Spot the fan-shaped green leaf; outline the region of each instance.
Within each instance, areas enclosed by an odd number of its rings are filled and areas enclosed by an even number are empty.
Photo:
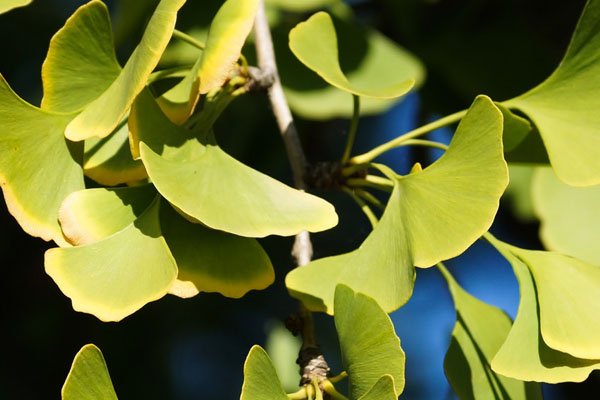
[[[537,291],[537,295],[541,325],[541,333],[544,340],[550,347],[570,354],[576,357],[590,359],[600,359],[600,291],[600,267],[589,264],[574,258],[555,253],[540,251],[532,251],[511,247],[511,251],[529,268],[533,277]]]
[[[0,0],[0,14],[7,12],[15,8],[22,7],[28,5],[33,0]]]
[[[440,261],[459,255],[489,228],[497,211],[499,199],[508,182],[507,168],[502,155],[502,115],[488,98],[479,96],[461,122],[446,154],[429,168],[401,177],[391,174],[395,186],[380,222],[358,250],[346,254],[317,260],[290,272],[286,278],[286,284],[291,294],[300,299],[311,309],[331,312],[335,284],[343,283],[358,291],[376,299],[383,309],[390,312],[403,305],[411,295],[414,279],[413,266],[428,267]]]
[[[446,278],[456,307],[457,319],[452,335],[452,339],[444,361],[444,367],[447,378],[460,399],[506,398],[515,399],[541,399],[541,389],[539,385],[524,382],[498,375],[491,370],[491,361],[501,346],[507,336],[512,324],[510,318],[502,311],[497,308],[480,301],[463,290],[447,271],[442,270]]]
[[[102,94],[86,106],[84,110],[70,122],[65,131],[66,137],[72,140],[81,140],[96,136],[104,137],[110,134],[118,125],[125,115],[137,95],[145,86],[148,78],[157,64],[172,35],[178,10],[184,4],[186,0],[161,0],[147,26],[141,41],[132,54],[120,74]]]
[[[559,179],[573,186],[586,186],[600,184],[600,136],[597,129],[600,124],[600,98],[597,94],[600,90],[600,82],[597,78],[600,74],[600,53],[598,49],[600,45],[600,2],[596,0],[589,0],[579,21],[566,54],[557,69],[542,83],[528,92],[505,103],[509,107],[518,109],[524,113],[534,122],[542,137],[552,165]]]
[[[359,400],[396,400],[398,396],[395,391],[394,384],[394,378],[390,375],[383,375],[364,396],[360,397]]]
[[[526,262],[512,252],[515,248],[493,239],[492,243],[510,262],[519,281],[521,297],[517,316],[506,340],[492,361],[492,369],[502,375],[522,380],[554,383],[570,381],[579,382],[584,381],[593,369],[600,369],[600,360],[581,359],[548,347],[540,333],[540,317],[542,304],[538,300],[536,285]],[[571,311],[568,315],[560,314],[557,318],[564,317],[567,322],[565,326],[576,317],[586,314],[575,313]],[[568,299],[568,295],[553,293],[558,299]],[[557,254],[548,253],[550,257]],[[522,252],[526,250],[516,249]]]
[[[148,173],[157,189],[167,200],[185,214],[212,228],[248,237],[261,237],[272,234],[283,235],[293,235],[304,230],[319,231],[331,228],[337,224],[337,215],[332,205],[317,197],[293,189],[240,163],[212,144],[205,145],[192,136],[191,132],[172,124],[164,115],[148,93],[144,92],[138,98],[129,118],[139,136],[141,157]],[[211,136],[210,132],[200,132],[204,143]],[[167,137],[170,143],[161,146],[160,141],[161,137]]]
[[[239,298],[251,290],[260,290],[264,289],[273,283],[275,277],[273,268],[267,254],[255,239],[240,237],[227,233],[210,229],[200,224],[194,224],[186,220],[173,210],[169,205],[165,204],[161,209],[161,227],[163,234],[176,261],[179,270],[177,283],[170,289],[170,293],[183,297],[189,297],[202,291],[207,292],[218,292],[228,297]]]
[[[143,186],[115,188],[110,189],[100,188],[83,190],[71,193],[63,202],[58,214],[63,234],[70,243],[76,245],[82,245],[95,242],[111,235],[123,229],[136,220],[149,206],[156,194],[152,185],[141,185]]]
[[[126,122],[110,135],[102,139],[95,137],[85,140],[84,151],[84,172],[89,177],[102,185],[113,186],[124,183],[130,183],[145,179],[147,176],[144,166],[140,160],[134,160],[130,151],[128,126]]]
[[[336,287],[335,296],[334,318],[340,344],[343,364],[349,378],[349,388],[352,399],[358,399],[369,391],[383,375],[391,375],[395,384],[395,393],[399,394],[403,392],[404,382],[405,356],[394,330],[393,324],[389,317],[373,299],[362,294],[353,292],[349,287],[341,284]]]
[[[548,249],[571,255],[596,265],[600,265],[600,251],[597,246],[600,241],[600,185],[582,188],[578,188],[567,185],[558,180],[551,169],[545,168],[536,170],[533,180],[533,199],[535,210],[541,221],[540,235],[545,245]]]
[[[288,400],[288,396],[282,387],[272,362],[266,352],[260,346],[254,345],[250,351],[244,365],[244,381],[240,400]]]
[[[65,197],[70,193],[84,188],[83,173],[80,163],[82,158],[83,144],[72,143],[64,138],[63,131],[73,116],[69,115],[49,113],[32,106],[17,96],[0,74],[0,182],[9,211],[17,220],[23,229],[31,235],[40,237],[45,240],[53,240],[60,244],[65,244],[58,222],[58,210]]]
[[[70,371],[61,391],[62,400],[118,400],[103,356],[99,348],[92,344],[87,344],[81,348],[75,357]]]
[[[403,77],[413,77],[417,87],[423,82],[425,73],[424,68],[418,59],[396,43],[374,30],[362,27],[354,21],[343,20],[335,18],[335,26],[340,40],[338,44],[339,53],[343,55],[340,61],[341,68],[349,81],[361,87],[371,87],[379,82],[396,82]],[[298,61],[288,47],[288,31],[282,27],[273,29],[273,37],[282,84],[288,101],[294,113],[309,119],[327,119],[337,117],[352,117],[353,103],[351,96],[346,92],[328,84]],[[378,99],[365,97],[361,99],[361,115],[374,114],[385,111],[396,103],[398,99],[390,100]]]
[[[64,26],[52,37],[46,59],[42,67],[42,78],[44,94],[40,108],[60,112],[71,112],[80,110],[101,95],[113,82],[121,72],[121,68],[116,58],[109,13],[106,6],[100,0],[93,0],[79,8],[67,21]]]
[[[290,49],[302,63],[315,72],[331,85],[343,90],[360,96],[384,99],[399,97],[407,93],[415,84],[415,76],[409,74],[395,75],[395,79],[391,81],[387,78],[390,74],[385,72],[391,70],[398,74],[394,67],[387,64],[381,70],[381,74],[375,74],[375,71],[371,71],[372,75],[368,81],[350,81],[341,68],[338,56],[338,47],[336,31],[330,16],[324,12],[317,12],[306,21],[300,23],[290,31],[289,40]],[[405,66],[399,65],[400,71],[405,70]]]
[[[158,299],[165,295],[177,275],[177,267],[164,239],[161,234],[159,222],[159,201],[157,197],[142,215],[123,229],[99,241],[81,246],[69,248],[56,248],[48,250],[45,255],[45,269],[66,296],[71,298],[74,310],[90,313],[104,321],[118,321],[138,310],[147,303]]]

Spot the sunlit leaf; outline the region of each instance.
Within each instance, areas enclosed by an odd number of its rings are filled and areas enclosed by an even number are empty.
[[[260,346],[254,345],[250,351],[244,365],[244,381],[240,400],[288,400],[288,396],[282,387],[272,362],[266,352]]]
[[[522,380],[554,383],[570,381],[579,382],[584,381],[593,369],[600,369],[600,360],[594,360],[577,358],[569,354],[550,348],[545,342],[540,331],[540,318],[542,303],[538,301],[538,295],[533,277],[525,260],[520,259],[523,254],[534,252],[520,249],[518,255],[512,254],[516,248],[495,240],[491,242],[498,248],[511,264],[519,281],[521,297],[517,316],[506,340],[492,361],[492,369],[502,375]],[[578,316],[587,315],[584,311],[576,313],[572,311],[568,314],[557,314],[557,318],[565,318],[565,326],[569,325]],[[569,301],[568,294],[554,293],[558,300],[563,299]],[[557,254],[550,253],[548,257],[556,256]],[[551,313],[555,310],[545,310]],[[587,317],[597,318],[597,315]],[[560,308],[555,311],[560,312]]]
[[[71,369],[61,390],[62,400],[118,400],[103,355],[99,348],[92,344],[87,344],[81,348],[75,357]]]
[[[208,228],[200,224],[194,224],[186,220],[172,209],[167,203],[161,207],[161,229],[178,266],[178,283],[170,289],[170,293],[183,297],[189,297],[200,292],[218,292],[228,297],[239,298],[251,290],[260,290],[264,289],[273,283],[275,278],[273,267],[266,253],[255,239],[241,237]]]
[[[140,160],[134,160],[130,152],[128,128],[127,122],[122,124],[117,130],[108,136],[102,139],[95,137],[85,140],[84,151],[84,171],[86,175],[100,184],[108,186],[113,186],[124,183],[130,183],[145,179],[147,176],[144,166]]]
[[[81,140],[96,136],[104,137],[110,134],[118,125],[125,115],[137,95],[145,86],[148,78],[157,64],[172,35],[178,10],[184,4],[186,0],[161,0],[147,26],[141,41],[132,54],[120,74],[102,94],[86,106],[82,112],[70,122],[65,131],[66,137],[72,140]]]
[[[106,189],[100,188],[83,190],[71,193],[63,202],[59,211],[59,219],[64,235],[71,244],[82,245],[95,242],[116,233],[135,221],[149,206],[156,194],[151,184],[141,186]]]
[[[505,103],[508,107],[518,109],[527,115],[537,127],[545,144],[551,163],[559,179],[573,186],[586,186],[600,184],[600,136],[597,131],[600,124],[600,98],[597,94],[600,90],[600,82],[597,78],[600,74],[600,24],[597,23],[600,17],[600,1],[590,0],[587,4],[576,28],[566,54],[557,69],[542,83],[528,92]]]
[[[80,110],[101,95],[113,82],[122,71],[115,54],[110,17],[106,6],[100,0],[93,0],[79,8],[67,21],[64,26],[52,38],[46,58],[42,67],[42,78],[44,94],[40,108],[60,112],[70,112]]]
[[[498,375],[491,370],[491,361],[501,346],[508,334],[512,325],[512,321],[504,312],[497,308],[482,302],[464,291],[448,273],[444,271],[454,302],[457,314],[457,320],[452,335],[452,340],[445,357],[444,368],[448,380],[460,399],[506,398],[515,399],[541,399],[541,389],[539,385],[524,382]]]
[[[394,326],[389,317],[373,299],[360,293],[356,293],[344,285],[337,285],[335,293],[335,301],[334,318],[340,344],[343,364],[349,378],[349,389],[352,399],[358,399],[369,391],[383,375],[390,375],[395,386],[395,392],[398,396],[404,389],[405,356],[394,330]]]
[[[240,55],[242,47],[253,25],[260,0],[227,0],[219,10],[211,24],[199,71],[200,81],[200,93],[206,93],[213,89],[220,87],[227,79]]]
[[[503,143],[505,152],[509,152],[519,145],[531,131],[532,129],[530,122],[523,118],[513,113],[506,107],[500,103],[495,103],[496,107],[502,112],[504,124],[503,125]]]
[[[58,222],[58,210],[64,198],[70,193],[84,188],[83,173],[81,166],[83,144],[72,143],[64,138],[63,131],[73,116],[46,112],[30,105],[16,95],[0,74],[0,182],[9,211],[17,220],[23,229],[31,235],[40,237],[45,240],[53,240],[60,244],[65,244]]]
[[[165,117],[149,94],[145,91],[139,98],[130,116],[130,123],[135,124],[140,140],[140,153],[147,171],[158,191],[180,211],[210,227],[243,236],[260,237],[272,234],[287,236],[304,230],[319,231],[331,228],[337,224],[337,215],[332,205],[317,197],[296,190],[250,168],[232,158],[211,142],[212,133],[200,132],[200,138],[206,145],[195,138],[191,132],[173,124]],[[170,144],[162,145],[156,136],[169,138]]]
[[[560,182],[550,168],[536,169],[533,181],[533,198],[535,210],[541,221],[541,229],[540,234],[545,246],[549,249],[574,256],[596,265],[600,265],[600,250],[597,245],[600,241],[600,185],[582,188],[573,187]]]
[[[335,28],[331,17],[325,12],[317,12],[306,21],[299,24],[289,32],[290,49],[302,63],[315,72],[331,85],[343,90],[360,96],[384,99],[399,97],[407,93],[414,85],[416,76],[410,73],[400,73],[409,72],[406,67],[400,64],[399,71],[392,65],[386,64],[381,66],[380,73],[376,74],[374,70],[367,81],[350,81],[341,68],[338,56],[338,42]],[[389,81],[389,71],[394,71],[394,79]]]
[[[27,5],[31,3],[32,0],[0,0],[0,14],[7,12],[15,8],[22,7]]]
[[[394,384],[394,378],[390,375],[383,375],[373,386],[366,394],[359,398],[359,400],[396,400],[398,396],[395,391]]]
[[[286,284],[291,294],[300,299],[311,309],[331,312],[335,285],[342,283],[375,299],[385,311],[390,312],[402,306],[411,296],[414,279],[413,266],[429,267],[442,260],[451,258],[462,253],[490,227],[498,208],[499,199],[508,182],[507,168],[502,155],[502,117],[500,112],[487,97],[478,97],[461,122],[446,154],[435,163],[426,169],[401,177],[391,173],[395,186],[379,224],[358,249],[350,253],[321,259],[290,272],[286,278]]]
[[[104,321],[118,321],[133,313],[147,303],[158,299],[165,295],[177,275],[177,267],[164,239],[161,234],[159,222],[159,198],[157,198],[142,215],[123,229],[99,241],[78,247],[49,249],[45,255],[45,269],[66,296],[71,298],[74,310],[92,314]]]
[[[397,82],[403,77],[413,77],[417,87],[423,82],[425,73],[424,68],[417,58],[399,45],[373,29],[362,27],[354,21],[350,21],[334,18],[335,26],[339,38],[338,47],[341,57],[339,61],[342,69],[348,80],[358,86],[368,88],[379,82]],[[293,112],[303,117],[313,119],[327,119],[335,117],[351,117],[353,110],[353,102],[351,96],[345,91],[330,85],[306,67],[293,55],[288,45],[288,31],[284,26],[273,29],[273,37],[283,88]],[[397,99],[378,99],[365,97],[361,99],[361,115],[375,114],[385,111],[396,103]]]
[[[222,86],[230,76],[241,53],[242,47],[253,25],[255,16],[258,9],[259,0],[227,0],[222,5],[211,23],[205,47],[197,61],[188,74],[183,80],[158,99],[158,103],[163,111],[173,123],[180,124],[185,122],[193,110],[200,95]]]

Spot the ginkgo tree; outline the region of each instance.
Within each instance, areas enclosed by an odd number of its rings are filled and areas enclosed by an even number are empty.
[[[240,399],[397,399],[405,387],[405,355],[388,315],[410,300],[419,269],[436,267],[445,278],[456,309],[456,321],[444,365],[448,380],[460,399],[482,398],[541,399],[540,382],[581,382],[600,366],[600,261],[595,245],[600,238],[600,191],[600,0],[588,0],[562,62],[545,81],[520,96],[502,102],[482,94],[474,98],[470,107],[407,132],[364,153],[352,154],[360,115],[384,112],[395,100],[417,89],[424,79],[424,67],[416,57],[372,29],[356,27],[341,1],[268,1],[271,12],[305,16],[286,35],[299,72],[321,83],[316,90],[305,90],[293,85],[295,69],[278,71],[264,3],[260,0],[225,0],[212,20],[205,43],[174,27],[185,0],[161,0],[145,26],[143,36],[123,66],[117,60],[110,15],[102,0],[92,0],[78,9],[52,38],[42,69],[43,98],[39,106],[26,103],[0,75],[0,183],[8,209],[26,233],[57,244],[44,255],[45,270],[77,311],[91,314],[103,321],[119,321],[169,293],[186,299],[209,291],[236,299],[283,278],[290,295],[301,303],[297,329],[304,339],[299,358],[301,382],[298,392],[286,393],[268,353],[257,345],[248,351]],[[328,170],[328,189],[343,191],[356,201],[372,223],[372,231],[356,250],[311,261],[309,232],[321,232],[336,226],[339,218],[333,205],[309,192],[315,172],[305,159],[290,112],[317,120],[336,116],[351,118],[346,144]],[[215,122],[233,101],[252,92],[267,92],[296,176],[294,188],[240,162],[220,148]],[[490,243],[511,265],[520,285],[520,302],[516,320],[463,290],[442,262],[461,254],[481,237]],[[542,223],[541,236],[548,251],[523,249],[495,238],[489,231],[508,183],[510,162],[538,164],[532,182],[534,207]],[[101,350],[91,343],[79,351],[62,389],[62,399],[112,399],[117,397]],[[425,168],[417,162],[405,176],[375,160],[380,155],[399,146],[426,146],[444,150],[443,156]],[[332,372],[319,348],[312,325],[315,311],[333,315],[344,370]],[[296,236],[294,251],[299,266],[283,277],[276,277],[269,256],[257,239],[271,235]],[[373,48],[356,69],[344,72],[338,37],[360,34]],[[194,64],[163,70],[156,66],[174,40],[184,40],[201,50]],[[437,128],[457,125],[449,146],[422,137]],[[0,12],[6,12],[29,1],[0,1]],[[256,55],[242,54],[252,29]]]

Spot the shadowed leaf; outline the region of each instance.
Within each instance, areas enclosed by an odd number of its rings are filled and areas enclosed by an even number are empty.
[[[491,370],[491,361],[504,341],[510,330],[512,322],[506,314],[497,308],[482,302],[464,291],[444,269],[443,272],[453,297],[457,315],[457,320],[452,335],[452,339],[444,361],[444,368],[448,380],[460,399],[500,398],[521,399],[541,399],[541,387],[533,383],[527,383],[499,375]]]
[[[541,221],[540,235],[545,245],[548,249],[571,255],[595,265],[600,265],[600,251],[597,246],[600,241],[600,185],[581,188],[573,187],[560,182],[550,168],[536,169],[533,181],[533,202],[535,210]]]
[[[141,216],[121,230],[99,241],[78,247],[49,249],[45,255],[45,269],[66,296],[71,298],[75,310],[92,314],[103,321],[118,321],[133,313],[147,303],[158,299],[165,295],[177,275],[177,267],[164,239],[161,235],[159,223],[159,201],[157,197]]]

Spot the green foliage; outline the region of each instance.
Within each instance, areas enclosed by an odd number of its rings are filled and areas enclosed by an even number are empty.
[[[467,294],[440,263],[456,307],[457,319],[445,361],[447,378],[461,399],[497,398],[540,399],[540,382],[580,382],[600,366],[600,273],[598,253],[599,148],[600,0],[589,0],[562,63],[547,80],[524,94],[499,104],[484,95],[477,96],[470,108],[429,123],[364,153],[350,158],[362,101],[364,114],[381,112],[424,81],[424,68],[416,57],[374,30],[357,25],[349,8],[338,0],[270,1],[281,81],[295,113],[313,120],[352,115],[349,138],[343,157],[334,167],[332,188],[346,191],[369,217],[374,229],[357,250],[312,261],[289,272],[284,281],[290,294],[301,301],[303,350],[317,348],[309,310],[333,314],[344,371],[337,376],[309,374],[298,392],[287,394],[267,353],[259,346],[252,347],[245,363],[241,400],[284,399],[395,399],[404,391],[405,356],[388,314],[404,305],[411,297],[418,267],[426,268],[460,255],[482,235],[511,263],[520,285],[520,306],[514,323],[500,310]],[[43,98],[39,109],[19,98],[0,75],[0,183],[8,209],[27,233],[58,244],[45,253],[45,270],[78,311],[92,314],[102,321],[118,321],[169,293],[186,299],[206,291],[233,298],[270,286],[276,279],[271,260],[256,238],[325,231],[339,223],[335,207],[316,195],[292,188],[236,160],[220,147],[217,121],[230,104],[257,84],[242,51],[262,6],[259,0],[226,0],[211,21],[205,44],[174,28],[178,12],[186,0],[161,0],[147,22],[140,41],[123,68],[118,64],[109,11],[101,0],[93,0],[78,9],[52,39],[42,68]],[[533,208],[542,223],[541,237],[549,251],[525,250],[497,240],[488,233],[509,180],[507,163],[551,164],[553,170],[511,167],[509,195],[522,206],[522,215],[531,218]],[[63,399],[117,399],[101,351],[89,344],[78,353],[62,391]],[[406,176],[372,160],[393,147],[421,144],[446,150],[440,159],[423,169],[418,162]],[[173,36],[202,50],[193,65],[177,65],[174,70],[156,70]],[[420,138],[429,131],[458,122],[450,146]],[[145,3],[126,15],[126,21],[140,20]],[[28,1],[2,1],[0,14]],[[334,385],[348,377],[348,398]],[[371,206],[384,210],[379,221]],[[304,21],[304,12],[321,9]],[[287,142],[290,155],[300,151]]]
[[[117,399],[102,352],[94,344],[88,344],[81,348],[75,357],[73,364],[65,382],[61,392],[63,400],[115,400]]]
[[[33,0],[0,0],[0,14],[7,12],[15,8],[22,7],[28,5]]]

